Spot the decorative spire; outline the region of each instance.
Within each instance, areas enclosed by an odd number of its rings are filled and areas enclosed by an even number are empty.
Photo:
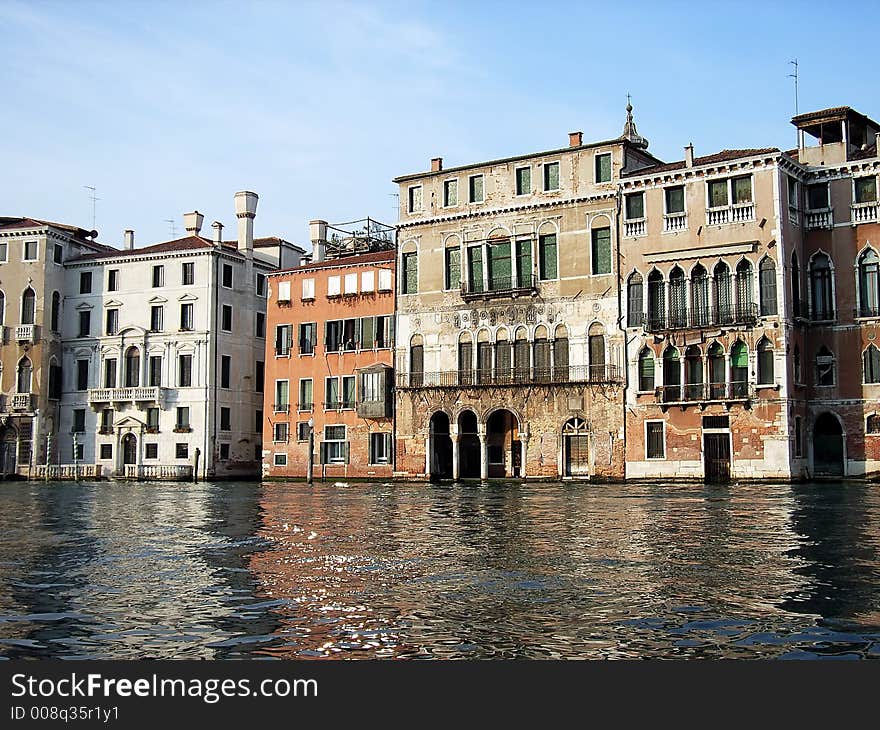
[[[627,114],[627,118],[624,126],[623,133],[620,138],[629,141],[632,145],[646,150],[649,144],[647,139],[639,135],[632,114],[633,108],[630,94],[627,94],[627,104],[626,108]]]

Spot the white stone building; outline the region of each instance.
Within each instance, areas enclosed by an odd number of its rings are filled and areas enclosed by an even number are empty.
[[[195,470],[197,477],[255,477],[260,475],[267,273],[299,264],[303,249],[279,238],[253,239],[257,194],[241,191],[234,196],[239,233],[235,242],[222,241],[222,224],[214,222],[212,239],[201,236],[203,217],[198,211],[184,215],[186,237],[135,249],[133,231],[127,231],[123,250],[85,255],[66,262],[63,315],[63,390],[57,464],[99,464],[102,475],[147,478],[190,478]]]

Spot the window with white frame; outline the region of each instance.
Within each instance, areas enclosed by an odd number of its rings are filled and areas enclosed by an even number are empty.
[[[365,271],[361,273],[361,292],[373,292],[375,287],[375,272],[371,270],[369,271]]]
[[[302,279],[302,301],[310,301],[315,299],[315,279],[313,278]]]
[[[422,185],[412,186],[408,188],[408,213],[422,212]]]
[[[520,167],[515,169],[515,194],[518,196],[527,195],[531,193],[531,168],[528,166]]]
[[[287,453],[274,453],[273,458],[273,462],[274,466],[287,466]]]
[[[543,190],[546,192],[559,190],[560,186],[560,162],[552,162],[543,164]]]
[[[278,284],[278,291],[277,302],[290,302],[291,297],[290,296],[291,286],[289,281],[279,281]]]
[[[310,427],[308,422],[297,422],[297,441],[307,441],[309,437]]]
[[[484,201],[484,180],[483,175],[474,175],[469,177],[469,203],[480,203]]]
[[[611,153],[603,153],[595,155],[595,182],[599,183],[610,182],[612,178],[612,158]]]
[[[274,412],[278,413],[286,413],[289,409],[289,381],[285,379],[286,380],[276,380]]]
[[[27,240],[24,242],[23,257],[23,261],[35,261],[38,257],[38,241],[34,240]]]
[[[392,437],[390,433],[370,433],[370,452],[369,454],[370,464],[389,464],[391,461],[391,449]]]
[[[223,264],[222,271],[222,286],[225,288],[233,288],[233,268],[231,264]]]
[[[288,440],[288,423],[284,422],[280,422],[273,425],[273,442],[278,443],[286,443]]]
[[[303,411],[307,411],[313,409],[313,380],[309,378],[299,380],[299,393],[298,410]]]
[[[344,276],[344,293],[347,295],[353,295],[358,293],[358,288],[357,284],[358,278],[357,273],[349,273]]]
[[[444,207],[450,207],[458,205],[458,179],[451,179],[444,182]]]
[[[338,276],[329,276],[327,280],[328,285],[327,294],[328,297],[333,297],[341,295],[341,277],[337,275]]]
[[[665,434],[664,423],[661,421],[646,421],[646,458],[651,459],[665,459]]]
[[[267,286],[267,278],[265,274],[261,273],[255,273],[255,288],[257,296],[264,297],[266,296]]]
[[[346,425],[329,425],[324,427],[324,440],[321,445],[321,460],[323,464],[337,464],[348,463],[348,443],[346,440]]]
[[[383,292],[392,291],[393,287],[393,279],[391,270],[387,269],[380,269],[378,273],[378,291]]]

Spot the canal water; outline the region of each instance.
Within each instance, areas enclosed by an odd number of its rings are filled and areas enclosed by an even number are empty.
[[[123,658],[616,658],[657,657],[880,658],[880,486],[859,484],[760,485],[750,486],[541,484],[443,487],[418,484],[195,484],[147,483],[51,484],[0,483],[0,657]]]

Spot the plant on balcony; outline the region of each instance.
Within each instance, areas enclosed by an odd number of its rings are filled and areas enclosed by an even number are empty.
[[[192,431],[191,427],[187,426],[176,425],[174,429],[174,433],[188,433]]]

